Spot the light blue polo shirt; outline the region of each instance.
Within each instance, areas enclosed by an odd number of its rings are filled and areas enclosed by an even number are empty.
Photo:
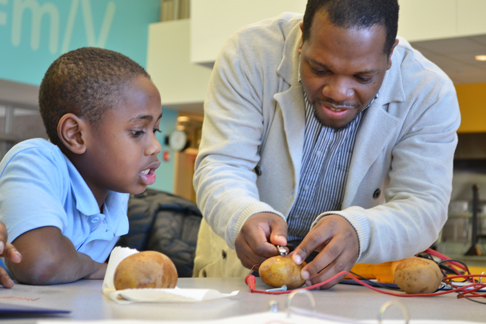
[[[70,239],[77,251],[87,254],[96,262],[105,262],[115,244],[120,236],[128,232],[127,206],[129,195],[124,193],[109,192],[101,214],[96,199],[76,168],[57,146],[43,139],[31,139],[18,144],[8,151],[0,164],[0,220],[7,226],[9,243],[25,232],[41,227],[52,226],[59,228],[64,236]]]

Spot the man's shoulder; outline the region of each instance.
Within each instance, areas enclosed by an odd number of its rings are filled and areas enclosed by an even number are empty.
[[[452,82],[445,72],[444,72],[433,62],[428,59],[421,53],[419,49],[414,48],[407,40],[398,36],[399,42],[394,52],[398,59],[402,77],[404,80],[411,79],[417,80],[417,76],[421,76],[429,80],[438,82],[449,83],[452,85]]]
[[[292,28],[303,20],[303,15],[301,14],[289,12],[284,12],[276,16],[265,19],[245,26],[236,31],[236,33],[244,33],[257,31],[260,29],[268,30],[269,29],[277,29],[284,30],[287,28]]]
[[[281,15],[252,24],[245,26],[234,33],[223,48],[221,55],[231,62],[226,68],[233,69],[234,64],[239,64],[238,68],[251,74],[274,73],[281,65],[284,57],[292,57],[291,53],[297,50],[297,45],[301,40],[301,33],[299,25],[302,20],[302,15],[291,13],[282,13]],[[292,60],[286,60],[286,64],[292,64]]]
[[[262,44],[284,42],[295,27],[298,27],[302,19],[302,14],[285,12],[280,15],[247,25],[234,32],[231,38],[236,39],[242,44],[255,45],[255,42],[262,42]]]

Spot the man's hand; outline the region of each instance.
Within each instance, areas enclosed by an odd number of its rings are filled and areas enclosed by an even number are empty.
[[[252,216],[245,222],[236,238],[235,245],[236,252],[238,257],[244,266],[251,269],[255,264],[259,265],[268,258],[279,254],[275,246],[278,245],[286,246],[287,242],[287,222],[281,217],[272,213],[260,213]]]
[[[308,264],[302,269],[301,274],[302,278],[307,280],[307,285],[313,285],[324,281],[332,277],[342,271],[349,271],[353,266],[357,259],[359,251],[359,242],[357,234],[355,230],[352,226],[344,217],[337,215],[329,215],[324,217],[311,229],[302,242],[294,251],[293,256],[293,261],[300,265],[312,251],[320,251],[313,261]],[[335,280],[319,288],[323,289],[327,289],[332,287],[342,280],[344,276]]]
[[[18,264],[21,260],[21,255],[16,249],[13,245],[7,242],[8,234],[5,225],[0,221],[0,257],[4,257],[5,259]],[[14,284],[8,275],[4,268],[0,267],[0,285],[6,288],[11,288]]]

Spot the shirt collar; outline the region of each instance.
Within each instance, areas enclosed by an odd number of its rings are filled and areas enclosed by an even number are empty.
[[[76,204],[76,209],[86,216],[95,215],[100,214],[100,210],[97,202],[93,194],[89,188],[87,184],[79,172],[69,159],[64,155],[63,155],[65,159],[68,170],[71,183],[71,187],[74,197]]]

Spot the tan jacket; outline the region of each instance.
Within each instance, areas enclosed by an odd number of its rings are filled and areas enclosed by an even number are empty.
[[[204,108],[205,114],[202,139],[196,165],[194,184],[199,207],[204,217],[199,233],[194,274],[210,276],[243,276],[249,271],[242,267],[234,252],[234,241],[242,226],[249,217],[258,212],[272,212],[286,218],[298,194],[305,127],[305,112],[302,86],[298,82],[299,55],[297,50],[301,40],[301,15],[286,13],[281,16],[242,28],[225,45],[214,67]],[[358,235],[360,247],[358,262],[377,263],[405,258],[425,249],[435,241],[447,217],[446,213],[451,191],[453,154],[457,143],[456,131],[460,123],[460,114],[454,87],[449,78],[436,66],[411,47],[403,38],[392,54],[392,67],[387,72],[379,94],[364,116],[357,135],[347,180],[342,210],[324,212],[320,217],[330,213],[342,215],[353,225]],[[259,177],[253,170],[258,163],[262,172]]]

